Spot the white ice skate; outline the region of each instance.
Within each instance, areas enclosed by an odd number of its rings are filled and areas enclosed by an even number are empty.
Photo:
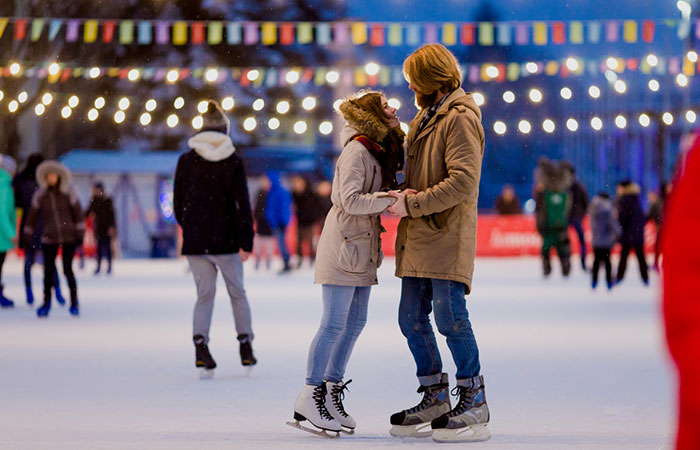
[[[341,432],[352,435],[356,426],[356,420],[346,412],[342,402],[344,398],[344,391],[348,390],[347,385],[353,380],[349,380],[345,383],[340,382],[336,383],[329,381],[326,382],[326,388],[327,392],[326,397],[326,407],[330,413],[338,422],[342,427]]]
[[[200,380],[208,380],[213,378],[214,376],[215,369],[208,369],[205,367],[200,367],[199,370],[200,368],[199,376]]]
[[[338,437],[342,428],[339,422],[333,418],[326,407],[326,387],[325,383],[319,386],[307,385],[303,387],[295,403],[294,410],[294,416],[295,422],[287,422],[287,425],[322,437],[331,438]],[[300,423],[306,421],[316,428],[306,427]]]

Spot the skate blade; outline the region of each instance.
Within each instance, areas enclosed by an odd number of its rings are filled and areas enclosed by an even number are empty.
[[[355,430],[354,429],[346,428],[342,428],[340,432],[340,433],[348,435],[353,435],[355,434]]]
[[[435,442],[449,443],[470,442],[476,442],[489,440],[491,436],[486,424],[478,424],[468,427],[457,429],[434,429],[432,436]]]
[[[253,371],[253,367],[255,366],[243,366],[244,371],[244,375],[247,377],[250,377]]]
[[[213,378],[215,369],[211,369],[201,368],[200,371],[199,376],[200,380],[208,380]]]
[[[404,426],[398,425],[393,425],[390,431],[390,435],[394,437],[405,438],[424,438],[432,436],[433,432],[430,421],[422,424]]]
[[[322,437],[330,439],[334,439],[340,437],[340,432],[336,432],[319,429],[315,429],[304,426],[298,421],[293,422],[286,422],[286,424],[294,428]]]

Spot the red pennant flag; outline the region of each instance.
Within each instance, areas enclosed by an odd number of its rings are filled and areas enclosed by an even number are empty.
[[[464,45],[475,45],[475,25],[471,24],[462,24],[460,31],[460,43]]]
[[[644,42],[649,43],[653,42],[655,33],[655,25],[654,21],[649,20],[645,20],[642,24],[642,38]]]
[[[378,83],[378,75],[369,75],[368,78],[368,85],[373,87],[377,85]]]
[[[250,81],[247,75],[248,75],[249,70],[245,69],[247,70],[244,70],[241,77],[239,81],[240,86],[241,86],[245,87],[250,85]]]
[[[372,25],[370,31],[370,36],[369,41],[371,46],[384,46],[385,42],[385,34],[383,25]]]
[[[639,65],[639,60],[636,58],[631,58],[627,60],[627,70],[634,71],[636,71],[638,69]]]
[[[115,32],[115,22],[113,21],[106,21],[103,25],[103,34],[102,39],[104,43],[111,43],[113,40]]]
[[[22,40],[25,38],[26,34],[27,23],[26,19],[18,19],[15,21],[14,28],[14,39],[17,40]]]
[[[196,22],[192,24],[191,33],[192,43],[197,45],[202,44],[205,40],[205,27],[204,23],[200,22]]]
[[[566,64],[562,64],[561,67],[560,72],[560,76],[563,78],[567,78],[570,74],[571,73]]]
[[[295,38],[295,28],[294,24],[288,23],[284,23],[280,25],[280,31],[279,29],[280,35],[279,40],[282,45],[290,45],[294,44]]]
[[[118,74],[119,79],[126,79],[128,76],[129,69],[121,69],[119,72],[119,76]]]
[[[564,22],[554,22],[552,26],[552,41],[556,44],[560,45],[565,44],[566,40],[566,30]]]
[[[498,75],[495,80],[500,83],[505,82],[506,80],[507,68],[506,64],[495,64],[498,69]]]
[[[70,68],[66,68],[63,72],[60,79],[61,82],[64,83],[71,77],[72,71]]]

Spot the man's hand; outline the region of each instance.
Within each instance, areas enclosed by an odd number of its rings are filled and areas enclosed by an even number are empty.
[[[406,189],[402,191],[390,191],[387,193],[391,196],[396,198],[398,200],[386,210],[394,216],[402,218],[408,216],[406,209],[406,201],[405,199],[406,195],[412,195],[417,193],[417,191],[413,189]]]
[[[242,250],[240,250],[239,253],[242,263],[248,260],[250,256],[250,253]]]

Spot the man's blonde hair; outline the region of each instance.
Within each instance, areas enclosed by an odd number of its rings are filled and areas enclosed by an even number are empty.
[[[440,44],[428,44],[421,47],[415,51],[404,61],[403,68],[405,78],[417,88],[421,93],[430,94],[440,90],[446,93],[450,92],[460,87],[462,76],[457,59],[447,48]]]

